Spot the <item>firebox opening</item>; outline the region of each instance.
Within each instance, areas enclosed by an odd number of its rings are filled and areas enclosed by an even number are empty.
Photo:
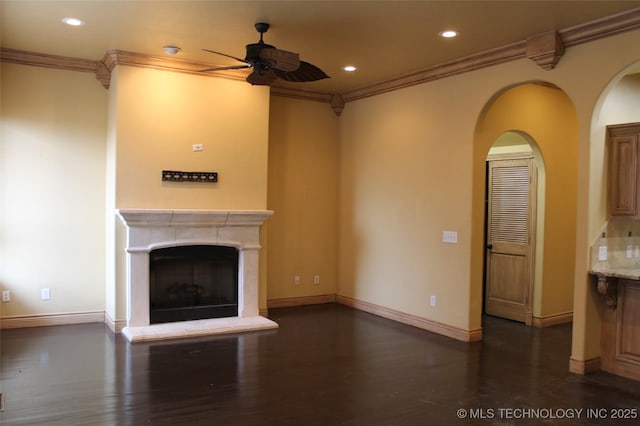
[[[238,250],[233,247],[221,246],[194,245],[163,248],[150,251],[150,262],[149,290],[150,298],[150,323],[154,324],[172,322],[238,316]]]

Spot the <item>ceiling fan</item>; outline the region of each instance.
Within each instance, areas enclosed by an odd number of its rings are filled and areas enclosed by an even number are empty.
[[[237,60],[244,64],[209,68],[200,71],[206,72],[250,68],[254,70],[245,78],[251,85],[264,85],[269,86],[278,78],[293,82],[309,82],[329,78],[321,69],[310,63],[300,60],[298,54],[279,49],[274,46],[264,43],[263,36],[269,29],[269,23],[255,23],[255,28],[260,34],[260,40],[256,43],[246,44],[246,55],[244,59],[227,54],[207,49],[202,50]]]

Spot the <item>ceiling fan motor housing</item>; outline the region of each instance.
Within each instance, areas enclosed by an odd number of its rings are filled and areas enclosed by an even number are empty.
[[[264,68],[265,70],[272,67],[274,64],[264,59],[260,56],[260,52],[265,48],[270,48],[275,49],[274,46],[259,42],[259,43],[246,44],[246,52],[245,61],[253,65],[257,69]]]

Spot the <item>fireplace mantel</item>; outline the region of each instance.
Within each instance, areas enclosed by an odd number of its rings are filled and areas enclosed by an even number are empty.
[[[196,228],[205,227],[248,226],[261,226],[273,213],[272,211],[252,210],[175,210],[153,209],[118,209],[117,214],[128,227],[170,227],[179,228],[192,227]]]
[[[265,210],[254,211],[240,210],[234,211],[204,210],[118,209],[115,213],[127,227],[127,289],[126,293],[127,307],[127,326],[121,331],[131,342],[238,332],[277,328],[277,324],[259,315],[258,287],[259,281],[259,228],[274,212]],[[238,317],[222,318],[151,325],[149,317],[149,254],[153,249],[189,245],[223,245],[237,248],[239,252],[238,303]]]

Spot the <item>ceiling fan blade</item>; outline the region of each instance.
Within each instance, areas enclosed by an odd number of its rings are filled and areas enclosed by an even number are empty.
[[[260,59],[268,61],[273,64],[271,66],[277,70],[288,72],[297,70],[300,65],[299,55],[296,53],[286,51],[274,48],[262,48],[259,53]]]
[[[319,80],[327,78],[331,78],[323,71],[314,65],[304,61],[300,61],[300,65],[298,69],[288,72],[275,69],[274,72],[278,77],[284,80],[294,82],[306,82]]]
[[[201,49],[204,51],[215,54],[227,57],[239,61],[239,62],[248,63],[245,59],[244,59],[227,54],[211,50],[207,49]]]
[[[270,86],[277,78],[277,77],[273,70],[262,71],[264,72],[257,71],[253,71],[248,77],[247,75],[246,81],[253,85],[261,85]]]
[[[214,67],[201,70],[198,71],[200,72],[206,72],[215,71],[230,70],[243,69],[250,68],[253,66],[250,64],[245,64],[241,65],[225,66],[218,67]]]

